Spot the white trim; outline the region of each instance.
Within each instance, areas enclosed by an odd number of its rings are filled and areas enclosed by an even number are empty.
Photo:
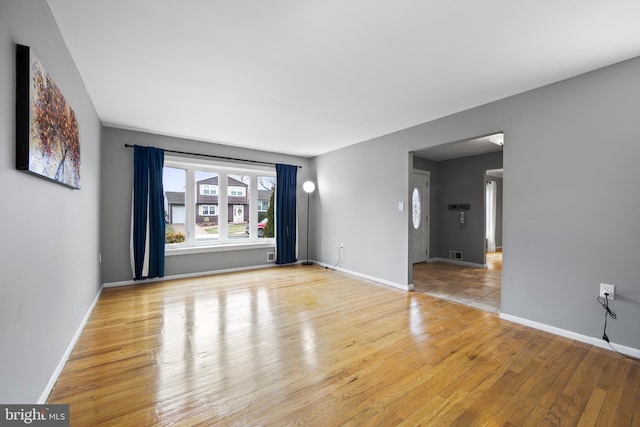
[[[192,254],[196,253],[215,252],[245,250],[269,248],[275,248],[275,239],[263,242],[254,242],[224,243],[215,245],[189,246],[178,246],[170,248],[168,247],[165,248],[165,256],[172,256]]]
[[[499,317],[502,319],[547,332],[585,343],[608,350],[613,351],[607,342],[601,339],[584,335],[552,326],[526,319],[504,313],[500,313]],[[614,343],[610,343],[620,352],[640,359],[640,349],[637,349]]]
[[[367,275],[350,270],[339,267],[335,267],[335,268],[331,265],[323,263],[316,261],[312,261],[323,267],[330,268],[350,275],[369,280],[385,285],[389,286],[406,291],[410,291],[414,289],[413,284],[405,285],[383,279]]]
[[[49,380],[46,386],[36,404],[45,404],[71,354],[97,303],[101,294],[103,287],[101,287],[93,300],[70,342],[66,350]]]
[[[116,282],[104,283],[102,287],[106,288],[135,285],[143,285],[153,283],[179,279],[199,277],[213,275],[235,272],[254,270],[266,268],[272,268],[278,266],[271,263],[270,264],[224,269],[201,272],[182,274],[178,275],[166,276],[159,278],[154,278],[142,280],[129,280]]]
[[[437,258],[430,258],[428,262],[444,262],[448,263],[461,265],[475,268],[479,268],[486,269],[488,265],[484,264],[480,264],[464,261],[445,258],[435,257]]]

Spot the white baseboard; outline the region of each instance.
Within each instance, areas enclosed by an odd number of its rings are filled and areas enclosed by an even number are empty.
[[[460,265],[476,268],[480,268],[484,269],[488,268],[486,264],[480,264],[468,262],[466,261],[456,260],[445,258],[441,258],[437,257],[435,258],[431,258],[430,257],[429,262],[442,262]]]
[[[100,288],[94,299],[77,329],[66,350],[53,373],[49,381],[37,402],[37,404],[45,404],[59,377],[84,328],[98,301],[102,291],[102,288]]]
[[[292,264],[279,265],[271,263],[262,265],[217,270],[202,272],[168,276],[160,278],[156,278],[140,280],[132,280],[104,283],[102,287],[106,288],[159,282],[178,279],[198,277],[219,274],[253,270],[267,268],[273,268],[290,265]],[[408,285],[404,285],[345,269],[337,266],[335,269],[344,273],[359,277],[407,291],[414,290],[413,284]],[[313,262],[321,266],[328,268],[334,268],[333,265],[325,264],[314,260]],[[299,260],[294,264],[301,264],[304,260]]]
[[[540,323],[504,313],[500,313],[499,317],[502,319],[547,332],[582,342],[605,349],[612,351],[612,350],[608,343],[603,340],[597,338],[584,335],[552,326]],[[638,358],[640,358],[640,349],[629,347],[615,343],[611,343],[616,350],[624,354]]]
[[[406,291],[410,291],[414,289],[413,284],[405,285],[379,278],[367,275],[357,272],[339,267],[335,267],[335,270],[354,276],[372,281],[389,286]],[[334,266],[316,261],[312,261],[323,267],[334,269]]]
[[[228,273],[253,270],[265,268],[271,268],[281,266],[271,263],[270,264],[242,267],[217,270],[185,274],[166,276],[159,278],[155,278],[139,280],[131,280],[106,283],[102,284],[105,288],[143,284],[179,279],[205,276]]]

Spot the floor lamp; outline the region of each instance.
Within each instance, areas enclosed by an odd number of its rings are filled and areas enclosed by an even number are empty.
[[[306,181],[303,185],[303,189],[307,194],[308,199],[307,218],[307,255],[306,260],[301,264],[306,265],[311,265],[314,263],[309,260],[309,226],[310,204],[310,195],[315,189],[315,184],[311,181]]]

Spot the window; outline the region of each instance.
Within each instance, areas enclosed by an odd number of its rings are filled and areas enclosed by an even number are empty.
[[[273,232],[265,233],[265,222],[258,224],[266,218],[270,195],[275,191],[275,171],[273,167],[253,166],[249,169],[236,164],[195,160],[166,156],[164,172],[165,204],[167,215],[167,255],[173,250],[181,250],[192,247],[194,251],[209,250],[231,245],[267,243],[272,244]]]
[[[229,196],[233,196],[244,197],[246,193],[245,192],[245,188],[243,187],[229,187]]]
[[[203,195],[217,195],[217,185],[204,184],[200,184],[200,194]]]
[[[190,180],[197,189],[197,196],[194,201],[195,205],[194,214],[189,218],[193,218],[195,223],[193,232],[187,235],[192,238],[187,240],[195,243],[200,242],[210,242],[219,240],[218,216],[212,212],[217,212],[215,205],[219,202],[217,194],[217,190],[219,183],[219,174],[213,171],[206,171],[198,169],[193,170],[194,179]],[[211,194],[213,191],[216,195]]]
[[[250,197],[246,196],[251,187],[251,180],[249,176],[244,174],[229,174],[227,178],[228,182],[228,209],[229,213],[227,222],[228,238],[238,240],[245,240],[250,238],[250,233],[247,233],[248,229],[250,209]],[[257,204],[256,206],[256,216],[257,214]]]
[[[186,218],[185,213],[186,170],[184,169],[165,166],[163,170],[163,183],[165,194],[165,214],[166,228],[165,240],[167,244],[171,244],[184,242],[186,234],[185,227]]]
[[[200,205],[200,215],[207,216],[217,216],[217,206],[215,205]]]
[[[274,210],[273,208],[275,192],[276,177],[274,176],[259,175],[257,178],[258,194],[259,203],[258,204],[258,217],[260,222],[257,230],[259,237],[272,238],[275,236],[274,217]],[[269,219],[271,219],[271,223],[269,223]]]

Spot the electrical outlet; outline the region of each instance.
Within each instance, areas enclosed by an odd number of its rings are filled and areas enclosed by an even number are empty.
[[[610,300],[614,300],[615,294],[615,285],[614,285],[602,283],[600,285],[600,297],[605,298],[605,293],[609,293],[608,294],[607,298]]]

